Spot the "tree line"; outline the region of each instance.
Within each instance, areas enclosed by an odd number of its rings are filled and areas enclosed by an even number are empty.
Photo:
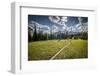
[[[48,40],[61,39],[80,39],[87,40],[88,38],[88,33],[86,32],[81,32],[73,33],[73,31],[70,35],[68,32],[62,32],[60,31],[53,33],[51,28],[50,33],[42,33],[44,32],[40,30],[40,27],[38,31],[36,26],[34,26],[34,30],[29,27],[28,28],[28,40],[29,42],[33,41],[37,41]]]

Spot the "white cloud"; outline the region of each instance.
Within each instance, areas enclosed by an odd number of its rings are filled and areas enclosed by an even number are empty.
[[[82,18],[80,17],[78,17],[79,23],[80,25],[82,22]]]
[[[62,17],[56,16],[51,16],[49,17],[50,21],[51,21],[56,24],[54,25],[57,26],[58,30],[57,28],[57,31],[65,31],[67,28],[66,21],[67,23],[67,17],[63,16]]]
[[[82,23],[82,27],[81,25],[82,29],[82,31],[85,32],[89,31],[88,30],[88,23]]]
[[[61,18],[61,21],[66,22],[67,22],[67,16],[66,18],[65,16]]]
[[[74,32],[80,32],[84,31],[87,32],[88,30],[88,23],[82,23],[82,18],[80,17],[78,18],[79,22],[79,23],[73,26],[67,26],[66,21],[67,23],[67,17],[51,16],[49,17],[50,21],[51,21],[55,24],[54,25],[53,24],[51,28],[47,25],[43,25],[38,23],[34,21],[31,21],[29,24],[29,26],[34,27],[35,24],[37,27],[37,29],[40,28],[40,30],[46,33],[50,33],[50,29],[52,28],[52,32],[56,32],[60,31],[65,32],[63,31]],[[33,27],[33,29],[34,29],[34,28]]]
[[[59,30],[57,26],[53,25],[52,26],[52,31],[54,32],[58,32]]]
[[[81,31],[86,32],[88,31],[88,23],[82,23],[80,24],[76,24],[74,28],[76,29],[76,32],[83,32]]]
[[[58,23],[60,21],[60,17],[58,16],[49,16],[50,21],[55,22],[53,23]]]
[[[63,26],[63,21],[60,20],[62,19],[58,16],[49,16],[49,20],[54,23],[57,25],[55,26],[59,26],[57,27],[62,26]]]
[[[46,33],[49,33],[50,29],[50,27],[49,26],[40,24],[34,21],[31,21],[29,24],[29,26],[33,27],[33,31],[34,29],[35,24],[37,28],[37,30],[38,30],[42,31]]]
[[[76,25],[76,27],[80,33],[81,32],[84,31],[82,32],[87,32],[88,30],[88,23],[87,22],[85,23],[82,22],[82,18],[80,17],[78,17],[79,22],[80,23]]]

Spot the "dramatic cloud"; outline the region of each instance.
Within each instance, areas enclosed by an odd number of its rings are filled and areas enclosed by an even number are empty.
[[[58,23],[60,21],[60,17],[58,16],[50,16],[49,18],[51,22]]]
[[[83,32],[87,32],[88,30],[88,23],[82,23],[82,26],[81,27]]]
[[[51,16],[49,17],[50,21],[52,21],[55,25],[52,26],[56,26],[58,29],[58,31],[65,31],[67,27],[66,23],[67,21],[67,17],[61,16]]]
[[[53,25],[52,24],[51,30],[52,28],[52,32],[58,32],[59,30],[57,26]]]
[[[49,19],[51,22],[58,24],[58,26],[62,25],[61,26],[65,24],[66,21],[67,23],[67,17],[63,16],[50,16]]]
[[[32,28],[34,31],[34,26],[36,26],[37,30],[44,31],[42,32],[49,33],[50,29],[50,27],[49,26],[40,24],[34,21],[32,21],[29,23],[29,27],[33,27]]]
[[[67,23],[66,25],[67,21],[67,17],[62,17],[61,20],[63,27],[64,30],[68,29],[67,28]]]
[[[87,32],[88,30],[88,23],[87,19],[88,21],[87,17],[72,17],[58,16],[49,16],[47,19],[51,22],[53,23],[51,24],[47,23],[49,24],[45,25],[41,24],[35,21],[30,21],[29,23],[29,27],[33,28],[34,31],[34,27],[36,24],[37,30],[38,31],[39,30],[45,33],[50,33],[51,29],[53,33],[54,31],[54,33],[57,32],[61,31],[62,32]]]
[[[78,17],[79,22],[80,26],[82,22],[82,18],[80,17]]]
[[[63,22],[67,22],[67,16],[66,18],[65,16],[61,18],[62,23]]]
[[[76,25],[76,27],[79,31],[80,29],[80,32],[87,32],[88,31],[88,27],[87,18],[78,17],[79,22],[80,23]]]

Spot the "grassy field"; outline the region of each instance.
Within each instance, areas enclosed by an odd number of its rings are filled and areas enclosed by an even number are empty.
[[[29,42],[28,47],[28,60],[48,60],[59,51],[59,50],[65,46],[67,46],[70,41],[68,40],[59,40],[61,41],[55,40],[46,40],[48,41],[43,41]],[[88,44],[87,40],[83,40],[77,39],[79,40],[71,40],[71,44],[67,47],[65,49],[64,48],[62,52],[55,57],[55,59],[72,59],[83,58],[87,58],[88,56],[88,50],[87,46]]]

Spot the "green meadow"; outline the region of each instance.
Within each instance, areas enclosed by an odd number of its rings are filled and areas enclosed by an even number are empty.
[[[73,40],[53,40],[39,41],[29,42],[28,45],[28,58],[29,62],[31,60],[48,60],[53,56],[60,50],[65,46],[68,46],[62,50],[54,59],[54,60],[57,59],[72,59],[87,58],[88,56],[88,41],[87,40],[75,39],[77,40],[71,39]]]

